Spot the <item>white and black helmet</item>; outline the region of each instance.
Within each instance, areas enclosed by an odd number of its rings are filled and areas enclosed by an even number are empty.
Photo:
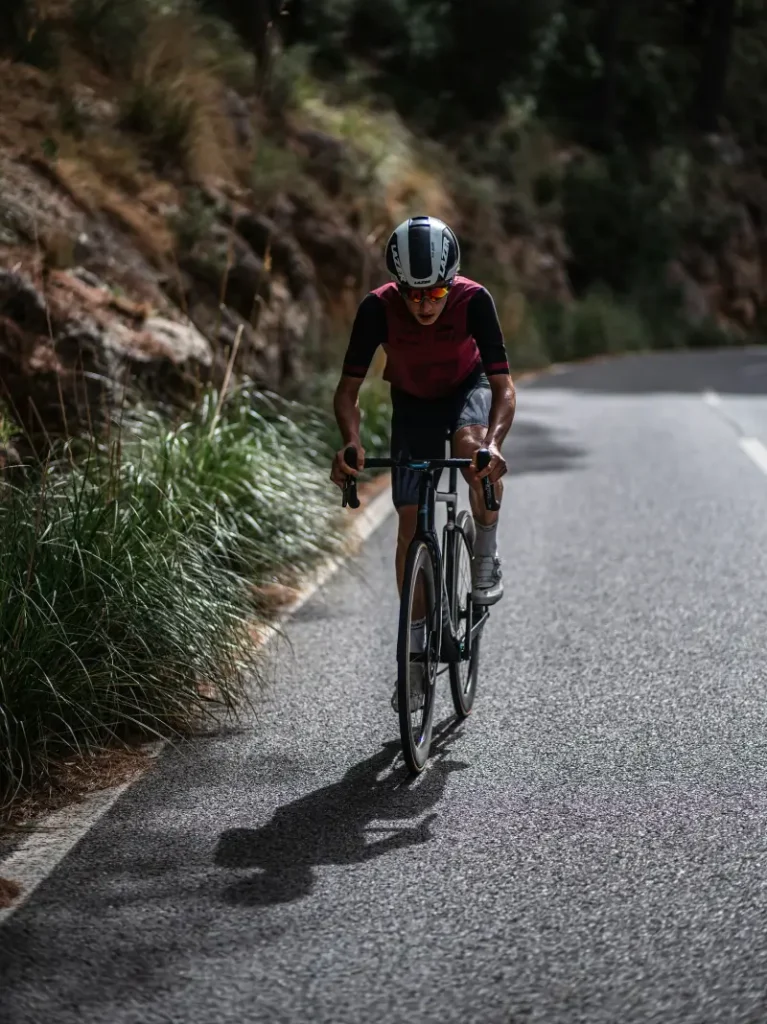
[[[460,262],[460,250],[457,238],[451,228],[437,217],[419,216],[407,220],[400,224],[391,235],[386,246],[386,265],[391,275],[400,285],[408,287],[433,287],[436,283],[449,282],[458,273]]]

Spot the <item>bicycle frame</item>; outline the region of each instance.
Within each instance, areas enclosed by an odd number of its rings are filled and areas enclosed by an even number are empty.
[[[449,661],[456,661],[468,656],[474,639],[489,617],[489,610],[485,607],[477,622],[473,622],[474,604],[470,600],[467,607],[468,620],[467,636],[470,641],[462,651],[458,647],[452,619],[451,595],[448,591],[447,581],[452,570],[452,549],[448,544],[448,537],[456,528],[458,495],[457,490],[459,468],[466,468],[472,465],[472,459],[434,459],[424,460],[412,459],[372,458],[365,461],[366,468],[391,468],[398,466],[420,471],[418,510],[414,541],[423,541],[430,548],[435,568],[437,591],[440,596],[439,606],[438,653],[442,654],[443,640],[447,634],[450,642]],[[436,502],[446,503],[447,520],[440,545],[436,529]],[[448,491],[438,491],[435,485],[433,471],[440,468],[449,470]],[[343,504],[358,507],[355,482],[353,477],[349,478],[349,491],[344,492]],[[485,501],[491,509],[495,501],[494,491],[488,481],[485,491]],[[449,613],[448,630],[444,630],[443,617],[446,598]],[[352,464],[347,456],[347,464]]]
[[[449,535],[456,530],[457,506],[458,501],[456,460],[450,460],[448,490],[443,492],[436,489],[431,472],[424,472],[419,489],[419,508],[416,538],[425,541],[433,550],[437,571],[439,591],[443,599],[440,603],[440,652],[445,634],[442,619],[445,598],[450,616],[447,634],[453,649],[448,660],[459,660],[468,657],[473,640],[489,616],[489,610],[485,607],[477,623],[473,622],[474,605],[472,601],[468,602],[467,610],[468,620],[467,636],[469,641],[464,650],[458,649],[452,618],[454,611],[452,604],[452,587],[448,590],[448,583],[455,568],[453,562],[454,550],[448,543]],[[441,501],[446,504],[447,520],[443,529],[442,544],[440,549],[436,531],[436,503]],[[472,460],[466,460],[470,465]]]

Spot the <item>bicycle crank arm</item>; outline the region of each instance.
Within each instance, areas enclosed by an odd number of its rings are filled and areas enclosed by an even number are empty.
[[[470,645],[473,643],[477,636],[483,628],[489,616],[489,610],[485,609],[478,621],[472,623],[470,631],[470,644],[467,649],[470,649]]]

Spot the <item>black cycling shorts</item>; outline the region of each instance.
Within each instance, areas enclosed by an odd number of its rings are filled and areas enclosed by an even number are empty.
[[[437,459],[446,457],[446,439],[449,431],[451,437],[460,428],[473,425],[488,427],[492,394],[487,376],[480,369],[473,372],[453,394],[443,398],[429,400],[415,397],[392,387],[391,392],[393,413],[390,451],[392,458]],[[395,467],[392,472],[392,495],[394,506],[417,505],[421,472]],[[442,472],[435,470],[435,482],[439,481]]]

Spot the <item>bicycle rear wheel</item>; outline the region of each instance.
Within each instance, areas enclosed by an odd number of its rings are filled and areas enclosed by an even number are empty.
[[[434,565],[429,547],[424,541],[412,541],[407,555],[401,596],[398,647],[398,710],[403,754],[410,771],[417,774],[422,771],[428,758],[432,735],[439,650],[438,617]],[[425,649],[423,653],[411,651],[413,612],[419,590],[423,597],[426,626]],[[424,694],[421,706],[411,711],[411,705],[416,703],[420,691]]]
[[[449,569],[448,584],[453,615],[453,627],[463,659],[449,663],[449,669],[452,697],[457,717],[464,719],[471,713],[476,693],[480,648],[480,634],[476,635],[472,644],[469,635],[469,625],[472,618],[469,614],[470,597],[472,586],[471,570],[476,532],[473,517],[465,509],[458,514],[452,537],[453,546]]]

